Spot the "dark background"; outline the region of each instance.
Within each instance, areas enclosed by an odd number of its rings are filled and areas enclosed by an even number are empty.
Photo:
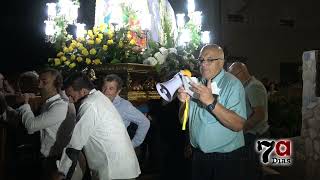
[[[2,46],[1,64],[0,71],[6,74],[36,69],[44,65],[47,61],[48,57],[52,57],[55,53],[53,48],[50,44],[45,42],[44,22],[47,18],[46,11],[46,3],[51,2],[55,2],[57,1],[40,0],[24,1],[12,0],[9,2],[5,2],[2,6],[1,14],[2,18]],[[80,3],[81,3],[78,20],[87,24],[87,27],[92,27],[94,23],[94,11],[95,1],[91,0],[81,0]]]

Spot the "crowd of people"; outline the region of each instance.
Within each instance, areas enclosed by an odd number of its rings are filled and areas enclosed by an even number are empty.
[[[150,126],[150,121],[145,114],[139,110],[128,101],[119,96],[123,86],[123,80],[116,74],[110,74],[103,78],[102,87],[96,87],[87,75],[80,73],[75,73],[63,79],[59,71],[46,68],[38,73],[28,72],[21,75],[18,81],[18,88],[15,92],[1,74],[1,120],[13,124],[22,124],[30,135],[40,131],[40,145],[41,179],[81,179],[86,176],[98,180],[121,179],[135,179],[141,174],[139,158],[135,151],[143,144],[144,140],[148,141],[148,133]],[[224,69],[225,59],[223,49],[215,44],[204,45],[201,51],[198,60],[200,71],[199,83],[191,82],[191,89],[196,95],[191,97],[183,87],[178,88],[177,97],[168,110],[163,103],[158,107],[162,107],[156,111],[158,118],[170,115],[175,118],[168,119],[178,122],[183,119],[181,115],[187,105],[189,110],[188,131],[188,143],[182,143],[182,152],[184,147],[188,147],[191,157],[191,171],[189,179],[197,180],[226,179],[249,179],[256,180],[262,177],[258,154],[255,151],[255,141],[259,138],[269,137],[268,112],[268,92],[264,85],[252,75],[245,64],[235,61],[228,69]],[[168,143],[169,154],[174,152],[178,142],[170,142],[173,137],[164,138]],[[132,123],[138,127],[130,139],[127,129]],[[15,95],[14,104],[6,102],[9,95]],[[41,102],[40,108],[34,101],[38,96]],[[160,132],[164,135],[168,132]]]
[[[130,103],[117,95],[121,89],[121,80],[117,75],[113,75],[114,79],[107,78],[103,91],[96,90],[90,79],[84,74],[80,73],[74,74],[67,78],[64,85],[62,76],[60,72],[54,69],[46,68],[39,72],[39,76],[34,72],[23,73],[19,79],[18,84],[20,88],[15,93],[13,89],[2,76],[1,109],[1,121],[11,124],[22,124],[30,135],[40,131],[40,160],[41,166],[38,172],[40,179],[81,179],[86,169],[82,167],[88,167],[92,179],[132,179],[138,177],[141,172],[135,150],[141,145],[148,131],[150,124],[148,119]],[[130,139],[126,127],[131,123],[135,123],[138,127],[132,140]],[[6,103],[9,95],[14,95],[14,108],[11,102]],[[109,82],[113,83],[117,81],[117,89],[113,89],[109,86]],[[38,82],[35,89],[32,82]],[[85,157],[85,161],[80,157]],[[35,102],[31,102],[37,99],[39,99]]]

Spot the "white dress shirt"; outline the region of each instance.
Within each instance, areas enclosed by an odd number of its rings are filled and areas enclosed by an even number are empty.
[[[127,129],[131,122],[137,125],[138,126],[135,134],[132,140],[133,148],[137,147],[143,142],[148,131],[150,126],[150,122],[146,117],[145,115],[144,115],[128,101],[124,99],[119,96],[116,96],[113,101],[113,105],[115,106],[122,118]]]
[[[29,104],[25,104],[19,107],[18,110],[22,115],[22,122],[27,130],[29,134],[33,134],[35,132],[40,131],[41,139],[41,152],[43,156],[48,157],[50,153],[50,155],[57,155],[56,153],[50,152],[52,148],[56,141],[57,133],[61,124],[65,119],[67,114],[68,108],[68,103],[61,98],[59,94],[58,94],[46,100],[46,101],[42,106],[40,115],[36,116],[33,113]]]
[[[78,121],[74,129],[72,137],[67,148],[72,148],[78,150],[84,150],[90,170],[99,177],[99,180],[120,179],[128,179],[137,177],[141,173],[138,161],[129,136],[120,115],[109,99],[99,91],[93,89],[83,101],[79,108],[77,116]],[[66,154],[64,150],[61,160],[57,162],[58,170],[64,174],[67,175],[72,162]]]

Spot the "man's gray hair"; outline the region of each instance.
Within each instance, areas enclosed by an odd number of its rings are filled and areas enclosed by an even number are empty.
[[[122,79],[117,75],[115,74],[111,74],[107,75],[103,80],[103,83],[108,82],[114,81],[117,82],[117,90],[118,90],[122,89],[123,83]]]

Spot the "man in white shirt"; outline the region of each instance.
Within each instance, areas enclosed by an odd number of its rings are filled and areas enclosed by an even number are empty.
[[[123,120],[126,127],[127,128],[132,123],[136,124],[137,128],[135,133],[132,139],[132,143],[134,148],[140,146],[142,142],[143,142],[148,131],[150,126],[150,122],[144,114],[143,114],[128,101],[124,99],[119,96],[120,92],[121,92],[123,83],[121,78],[118,76],[114,74],[110,74],[105,77],[103,83],[102,87],[102,91],[112,102],[114,106],[115,106]]]
[[[21,119],[23,124],[27,130],[29,134],[33,134],[35,132],[40,131],[41,138],[40,139],[41,143],[41,147],[40,151],[43,157],[42,163],[44,176],[49,176],[53,171],[55,159],[61,154],[63,149],[68,142],[62,141],[58,141],[57,138],[62,130],[66,140],[71,133],[75,123],[75,109],[70,106],[67,101],[62,99],[59,93],[61,89],[63,80],[61,74],[57,70],[53,69],[46,69],[40,72],[39,81],[39,88],[42,99],[45,101],[41,108],[41,113],[37,116],[35,116],[31,109],[29,102],[31,95],[29,94],[23,94],[24,101],[24,105],[20,106],[18,109],[21,115]],[[60,129],[60,125],[64,122],[68,123],[67,129]]]
[[[246,97],[247,120],[244,126],[244,132],[252,134],[258,137],[263,136],[267,133],[269,128],[268,121],[268,97],[266,89],[262,83],[249,73],[248,69],[247,69],[246,65],[240,62],[234,62],[228,69],[228,71],[238,78],[242,83],[245,89]]]
[[[141,172],[138,161],[136,156],[128,134],[120,115],[109,99],[99,91],[95,90],[93,85],[89,78],[85,75],[80,73],[76,73],[69,77],[65,83],[65,89],[69,99],[75,103],[79,103],[77,118],[77,122],[71,139],[69,144],[64,150],[60,161],[57,161],[57,164],[59,175],[54,178],[59,179],[70,176],[76,163],[79,151],[83,149],[88,163],[89,168],[94,179],[104,180],[119,179],[130,179],[138,177]]]
[[[242,83],[245,89],[246,103],[247,120],[244,125],[244,134],[245,142],[248,154],[248,163],[246,163],[246,177],[249,179],[259,179],[262,174],[257,153],[255,151],[255,143],[258,138],[265,138],[269,136],[269,132],[268,117],[268,97],[266,89],[264,85],[258,80],[250,74],[245,64],[238,62],[234,62],[228,69],[228,71],[238,78]]]

